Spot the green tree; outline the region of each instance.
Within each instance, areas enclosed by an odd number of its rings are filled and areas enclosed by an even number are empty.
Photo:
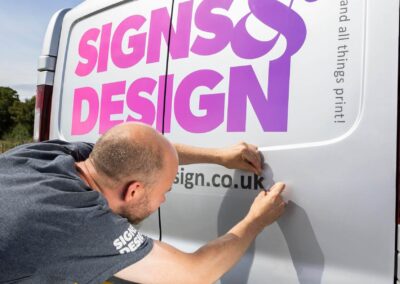
[[[17,92],[14,90],[8,87],[0,87],[0,138],[2,138],[4,134],[8,132],[14,125],[14,121],[12,117],[10,112],[10,108],[12,107],[15,102],[19,102],[19,98]]]
[[[28,141],[32,139],[32,136],[24,125],[20,124],[18,124],[12,128],[11,131],[5,134],[4,137],[7,141],[18,142],[24,142]]]
[[[21,129],[21,127],[25,129],[28,136],[32,137],[33,133],[34,121],[35,101],[35,97],[31,97],[33,98],[27,99],[23,102],[19,101],[15,101],[9,110],[10,113],[15,127],[19,126]]]

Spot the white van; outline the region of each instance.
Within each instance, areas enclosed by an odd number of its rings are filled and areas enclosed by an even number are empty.
[[[126,121],[139,121],[152,125],[172,141],[207,147],[219,147],[231,145],[241,140],[258,145],[265,158],[264,172],[261,177],[212,165],[180,166],[173,189],[160,211],[139,227],[145,233],[189,252],[224,233],[245,214],[258,190],[277,181],[285,181],[289,185],[284,197],[291,202],[284,216],[260,235],[240,262],[221,279],[219,283],[382,284],[396,283],[397,277],[398,171],[398,110],[399,0],[247,0],[155,0],[149,1],[87,0],[75,8],[58,12],[50,21],[39,63],[39,72],[35,132],[35,140],[56,139],[93,142],[110,127]]]

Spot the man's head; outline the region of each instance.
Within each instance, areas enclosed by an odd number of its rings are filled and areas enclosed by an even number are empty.
[[[95,169],[97,174],[95,180],[100,189],[108,201],[110,206],[115,212],[127,218],[134,223],[138,223],[156,210],[165,199],[165,193],[170,190],[172,184],[176,174],[178,165],[178,157],[175,149],[169,141],[152,128],[143,124],[135,123],[126,123],[115,127],[111,129],[99,139],[95,145],[89,159]]]

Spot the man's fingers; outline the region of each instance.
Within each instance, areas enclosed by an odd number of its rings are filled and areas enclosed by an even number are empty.
[[[244,154],[242,154],[243,163],[241,163],[240,169],[258,174],[259,170],[246,158]]]
[[[281,216],[284,212],[287,204],[285,202],[281,202],[276,208],[277,212],[278,212],[278,216]]]
[[[252,157],[252,161],[251,159],[253,166],[254,166],[259,170],[259,174],[261,173],[262,167],[262,160],[260,152],[259,152],[257,147],[253,145],[249,145],[249,148],[251,149],[248,150],[251,157]]]
[[[285,184],[281,182],[279,182],[275,183],[270,189],[269,192],[270,194],[279,195],[282,193],[285,188]]]
[[[256,199],[260,199],[265,197],[267,194],[268,193],[264,190],[263,190],[259,192],[256,198]]]
[[[262,170],[261,165],[261,157],[259,153],[256,149],[247,149],[243,152],[243,156],[244,160],[248,162],[255,170],[254,172],[259,175],[260,175]]]
[[[259,175],[259,169],[247,158],[243,155],[244,163],[242,163],[243,170],[255,173],[255,174]]]
[[[249,171],[253,172],[258,175],[259,175],[259,170],[253,166],[253,165],[249,163],[248,166],[249,164]]]

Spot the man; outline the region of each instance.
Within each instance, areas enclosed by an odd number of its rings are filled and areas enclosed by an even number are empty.
[[[153,240],[141,234],[133,226],[154,212],[166,200],[165,196],[170,190],[178,168],[178,164],[203,163],[215,163],[230,167],[261,173],[261,158],[255,146],[242,143],[233,147],[217,150],[178,145],[173,145],[151,127],[135,123],[127,123],[115,127],[102,136],[94,146],[86,143],[68,143],[60,141],[51,141],[18,147],[0,156],[0,282],[35,283],[100,283],[114,275],[126,280],[142,283],[213,283],[237,262],[251,243],[264,227],[272,223],[283,213],[285,205],[280,195],[284,188],[284,184],[278,183],[268,192],[262,191],[256,198],[247,215],[225,235],[207,244],[193,253],[185,253],[167,244]]]

